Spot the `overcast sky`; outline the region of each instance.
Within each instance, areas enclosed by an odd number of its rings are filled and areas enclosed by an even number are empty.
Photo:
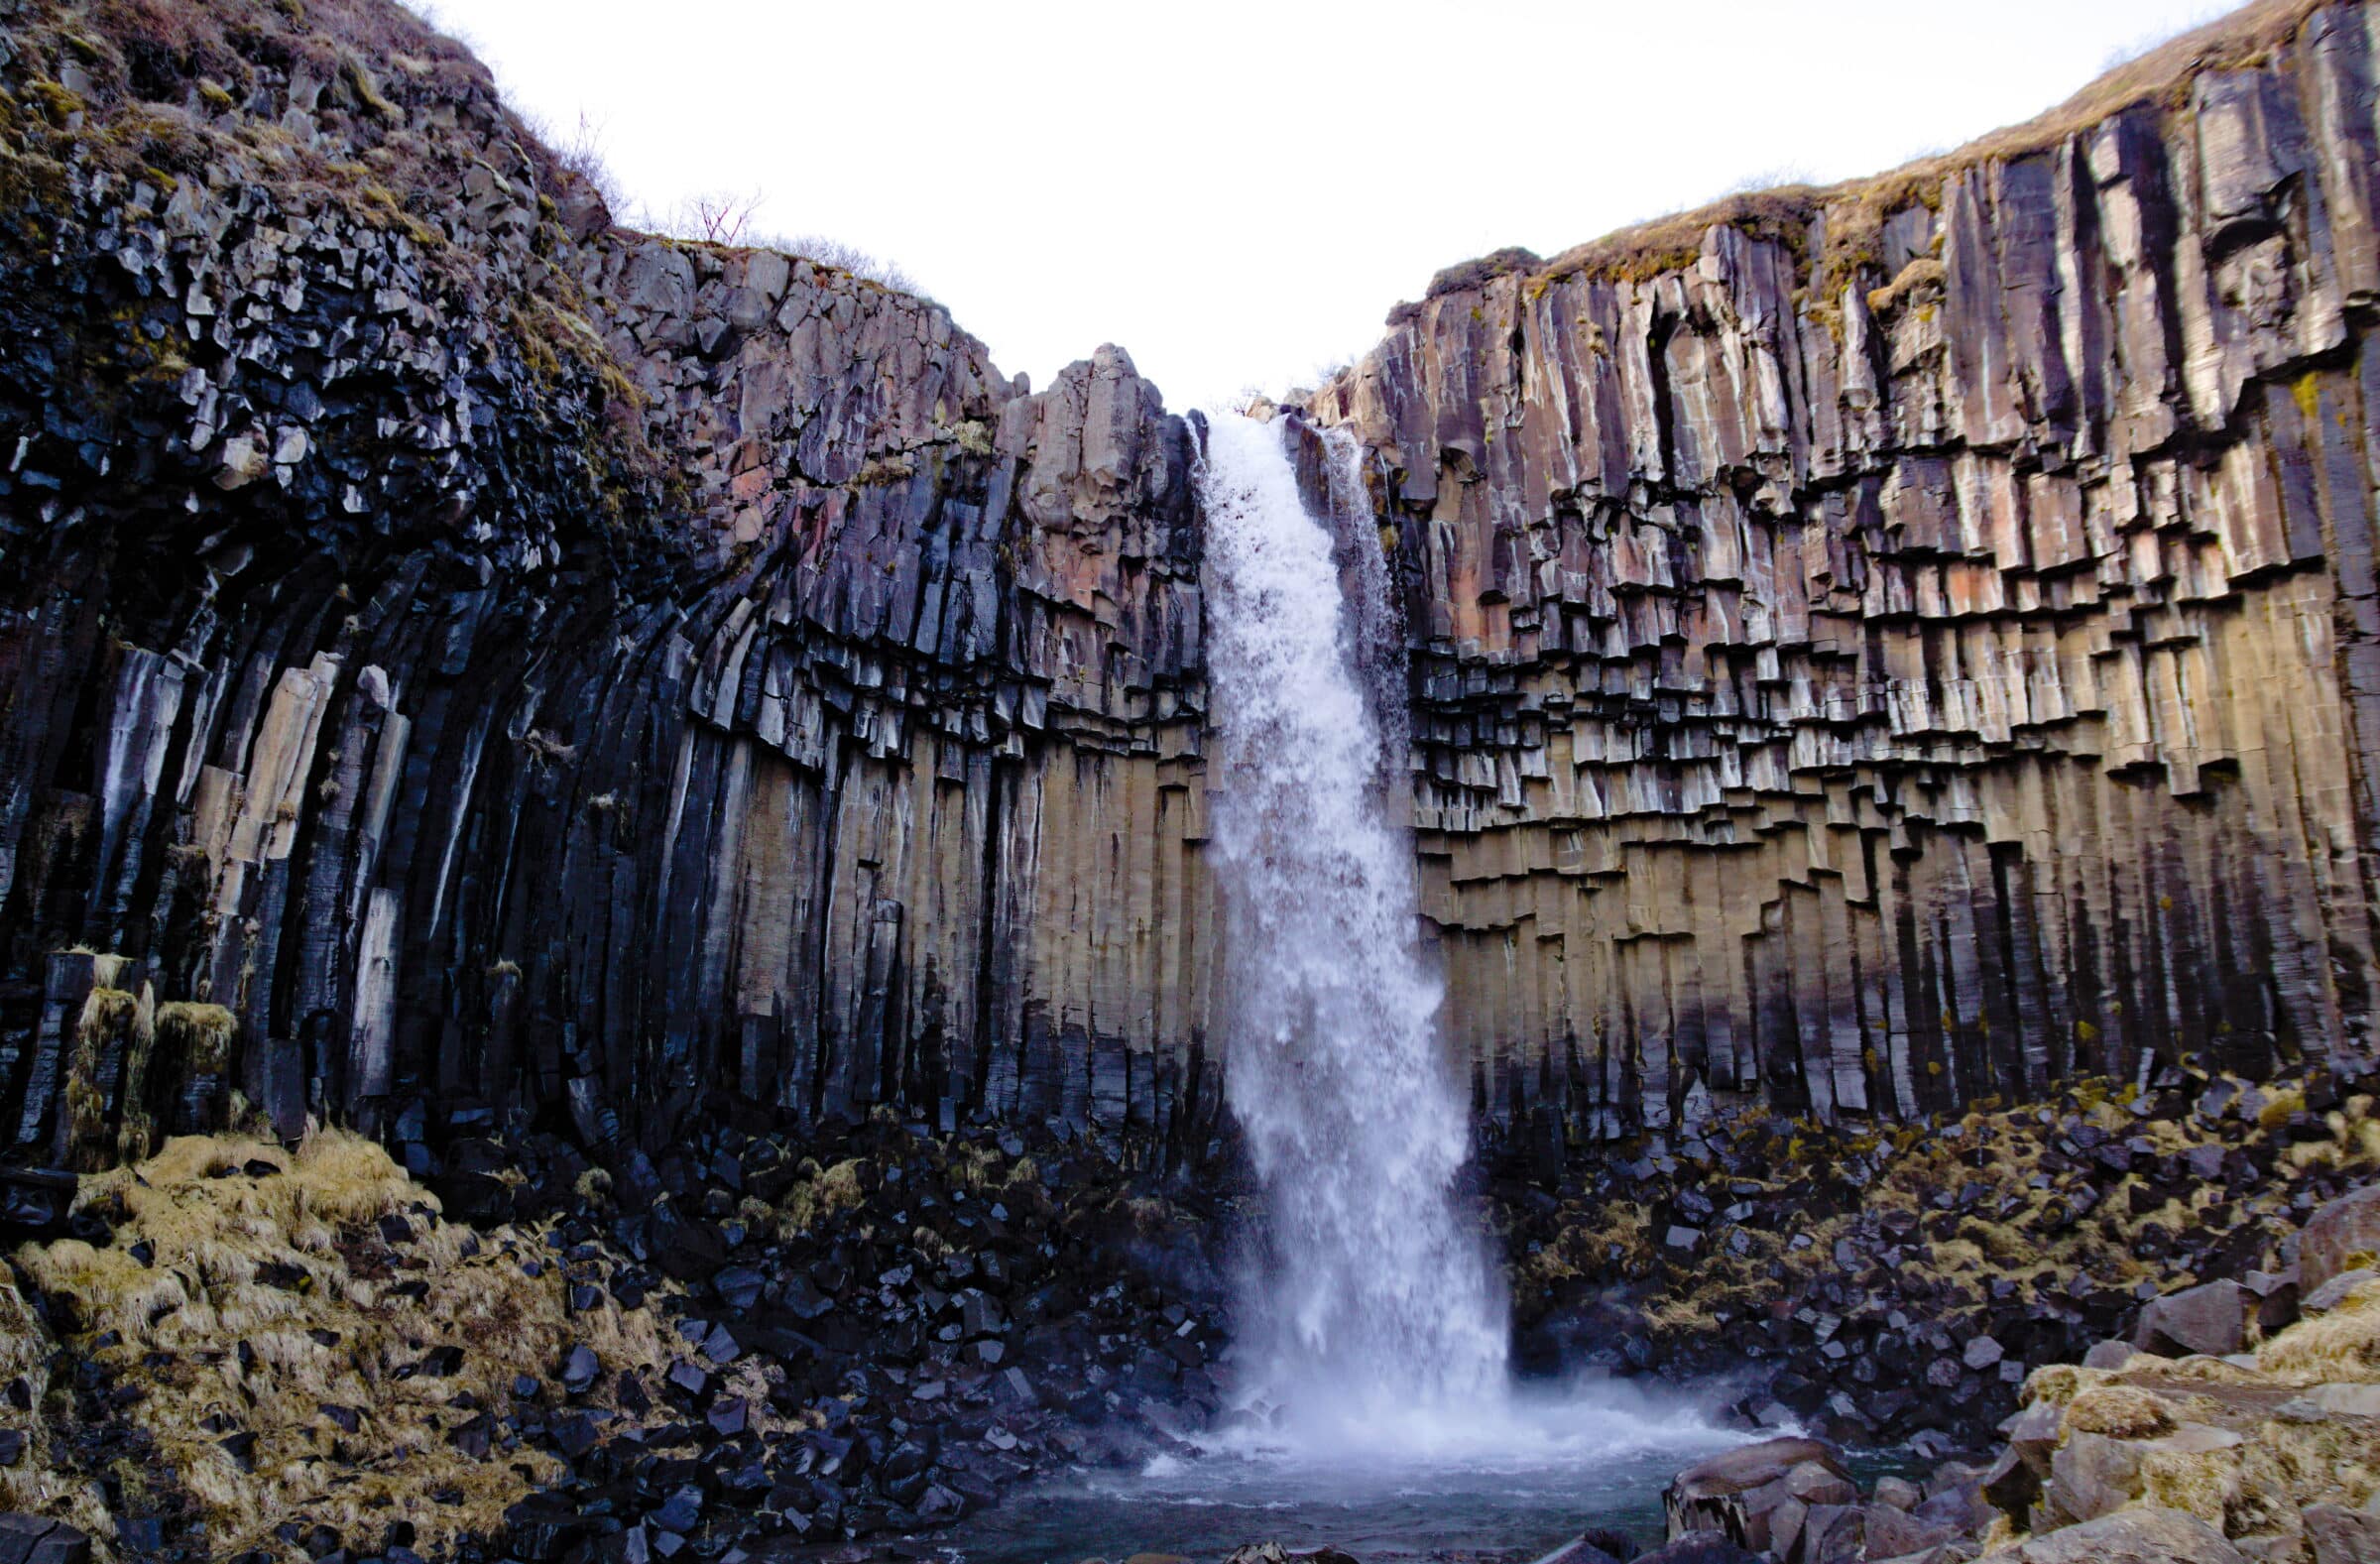
[[[1391,303],[1419,296],[1435,269],[1512,243],[1549,255],[1634,220],[1696,204],[1756,175],[1832,179],[1871,173],[2035,114],[2081,87],[2112,59],[2220,11],[2198,0],[1574,0],[1368,4],[910,3],[880,0],[434,0],[419,8],[486,59],[516,105],[565,131],[586,116],[622,185],[657,213],[702,190],[759,194],[762,230],[833,236],[894,261],[990,345],[997,364],[1042,384],[1104,341],[1121,342],[1176,409],[1217,402],[1250,385],[1277,391],[1370,346]]]

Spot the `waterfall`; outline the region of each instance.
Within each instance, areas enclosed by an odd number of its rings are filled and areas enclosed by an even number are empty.
[[[1284,424],[1218,414],[1209,424],[1199,479],[1207,523],[1209,679],[1222,742],[1210,845],[1228,921],[1230,967],[1223,983],[1227,1093],[1270,1204],[1271,1254],[1249,1305],[1269,1395],[1283,1402],[1294,1427],[1367,1428],[1403,1411],[1501,1400],[1506,1383],[1506,1311],[1481,1239],[1458,1208],[1453,1183],[1469,1151],[1468,1092],[1438,1042],[1439,985],[1417,950],[1417,891],[1405,815],[1401,662],[1374,527],[1347,441],[1333,447],[1332,518],[1308,513],[1284,441]],[[1357,590],[1350,601],[1335,550]]]

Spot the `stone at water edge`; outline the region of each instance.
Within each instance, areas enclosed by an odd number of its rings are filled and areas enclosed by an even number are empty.
[[[1812,1501],[1840,1504],[1850,1484],[1840,1456],[1829,1444],[1807,1438],[1785,1437],[1731,1449],[1705,1459],[1678,1475],[1664,1491],[1663,1500],[1672,1542],[1699,1533],[1717,1533],[1745,1548],[1765,1551],[1772,1543],[1772,1516],[1789,1504],[1806,1512]]]
[[[1713,1532],[1701,1532],[1677,1539],[1650,1553],[1640,1555],[1632,1564],[1766,1564],[1765,1556],[1750,1552]]]
[[[1879,1479],[1875,1485],[1873,1496],[1877,1504],[1905,1511],[1913,1509],[1924,1500],[1924,1494],[1919,1485],[1902,1478],[1888,1476]]]
[[[1633,1549],[1626,1553],[1615,1553],[1609,1549],[1599,1545],[1587,1535],[1572,1540],[1534,1561],[1533,1564],[1626,1564],[1633,1555]]]

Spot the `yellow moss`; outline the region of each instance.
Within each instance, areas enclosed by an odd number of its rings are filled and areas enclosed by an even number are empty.
[[[2171,1432],[2177,1424],[2162,1398],[2142,1389],[2119,1384],[2102,1384],[2081,1388],[2067,1404],[2063,1425],[2067,1430],[2129,1439],[2156,1437]]]
[[[1941,261],[1930,257],[1922,257],[1911,261],[1885,286],[1870,291],[1867,296],[1867,303],[1871,313],[1880,316],[1888,313],[1903,301],[1922,288],[1943,286],[1945,276]],[[2088,1023],[2080,1023],[2079,1026],[2087,1026]]]
[[[2305,1100],[2303,1092],[2295,1088],[2275,1090],[2258,1114],[2259,1127],[2268,1133],[2276,1132],[2286,1127],[2292,1116],[2304,1110]]]
[[[156,1044],[166,1058],[175,1060],[185,1074],[217,1074],[226,1067],[231,1044],[238,1032],[236,1016],[222,1005],[188,1002],[167,1002],[156,1007]]]
[[[14,1467],[0,1467],[0,1509],[44,1514],[68,1521],[94,1537],[104,1551],[114,1536],[114,1524],[91,1486],[58,1469],[52,1454],[50,1425],[41,1413],[50,1395],[50,1370],[56,1343],[4,1267],[0,1267],[0,1382],[24,1381],[31,1391],[31,1409],[23,1410],[0,1398],[0,1427],[21,1431],[28,1439],[24,1454]]]
[[[2100,1372],[2066,1363],[2039,1368],[2027,1377],[2020,1393],[2020,1403],[2027,1405],[2041,1403],[2056,1406],[2068,1405],[2084,1387],[2100,1384],[2104,1377]]]
[[[585,1340],[610,1370],[662,1365],[668,1350],[649,1310],[568,1311],[565,1268],[534,1230],[506,1228],[481,1237],[435,1220],[436,1200],[409,1179],[377,1143],[338,1131],[310,1134],[293,1153],[268,1140],[180,1137],[143,1164],[86,1179],[78,1201],[120,1212],[108,1249],[72,1240],[21,1249],[17,1263],[70,1325],[69,1343],[145,1392],[126,1413],[148,1432],[205,1512],[212,1544],[224,1556],[251,1547],[294,1558],[274,1529],[306,1515],[344,1528],[410,1518],[429,1550],[500,1521],[501,1511],[551,1470],[550,1457],[515,1449],[475,1462],[454,1447],[451,1431],[486,1406],[502,1406],[513,1376],[547,1373],[568,1345]],[[218,1416],[229,1414],[257,1436],[250,1472],[222,1449]],[[459,1354],[453,1375],[401,1375],[437,1347]],[[377,1221],[403,1215],[416,1235],[383,1257]],[[324,1417],[323,1404],[356,1408],[360,1432],[346,1435]],[[440,1504],[429,1496],[445,1489],[463,1494],[461,1504]],[[154,1252],[145,1265],[130,1250],[145,1239]],[[282,1171],[253,1177],[250,1163],[269,1163]]]
[[[789,1187],[777,1203],[778,1230],[787,1240],[799,1236],[839,1211],[854,1209],[864,1203],[865,1193],[860,1175],[866,1163],[860,1158],[847,1159],[819,1172],[815,1161],[805,1158],[802,1165],[806,1175]]]
[[[2161,1449],[2148,1452],[2140,1463],[2141,1501],[2148,1504],[2187,1511],[2223,1530],[2227,1514],[2243,1498],[2237,1457],[2229,1452],[2197,1452]]]

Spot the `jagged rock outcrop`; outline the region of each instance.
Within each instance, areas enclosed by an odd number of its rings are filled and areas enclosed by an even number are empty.
[[[2029,1099],[2071,1072],[2138,1077],[2185,1051],[2250,1074],[2290,1059],[2357,1067],[2372,1043],[2380,665],[2371,524],[2380,395],[2367,345],[2380,296],[2372,9],[2261,5],[2132,65],[2045,119],[1877,181],[1750,196],[1547,261],[1512,251],[1444,275],[1371,356],[1313,400],[1377,450],[1381,500],[1407,589],[1422,895],[1447,952],[1451,1017],[1489,1112],[1530,1118],[1541,1138],[1696,1129],[1716,1102],[1754,1097],[1793,1114],[1918,1116],[1987,1094]]]
[[[1004,379],[939,306],[796,258],[630,234],[501,107],[481,66],[394,7],[364,0],[308,8],[23,1],[1,48],[0,541],[0,1147],[93,1164],[250,1103],[286,1132],[312,1112],[421,1139],[422,1116],[568,1115],[584,1135],[663,1137],[692,1110],[741,1099],[805,1120],[892,1100],[945,1121],[981,1109],[1196,1135],[1215,1098],[1199,1054],[1205,1004],[1197,530],[1185,432],[1122,352],[1106,348],[1037,395]]]

